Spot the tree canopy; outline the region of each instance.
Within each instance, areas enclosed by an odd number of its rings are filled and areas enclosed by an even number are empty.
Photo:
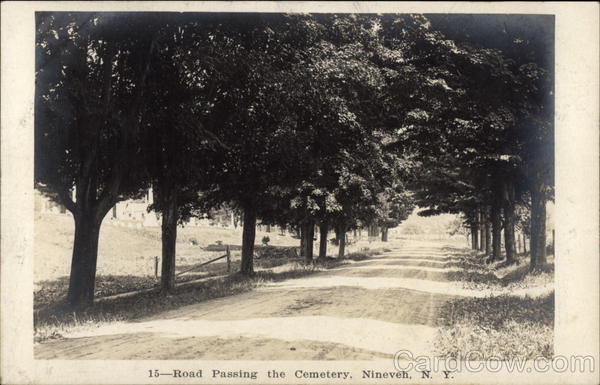
[[[302,228],[307,240],[305,258],[312,264],[312,232],[318,223],[322,236],[319,256],[325,256],[329,228],[340,234],[357,227],[379,226],[386,241],[388,228],[399,225],[417,204],[425,215],[460,212],[473,233],[481,230],[481,239],[493,240],[491,260],[500,257],[500,231],[504,231],[507,261],[514,257],[514,228],[529,222],[532,268],[545,261],[545,202],[553,196],[553,53],[548,22],[532,16],[364,14],[59,13],[37,13],[36,76],[36,185],[74,214],[76,227],[69,298],[72,305],[89,305],[93,299],[99,228],[107,211],[120,200],[130,198],[152,185],[157,198],[153,207],[163,218],[163,290],[169,292],[173,287],[177,225],[190,217],[225,205],[244,214],[241,273],[252,274],[256,221]],[[524,27],[525,20],[536,28]]]

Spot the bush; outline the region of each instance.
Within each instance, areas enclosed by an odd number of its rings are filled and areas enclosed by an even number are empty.
[[[258,258],[265,259],[298,258],[298,252],[296,247],[291,247],[273,246],[263,245],[265,246],[255,248],[255,253]]]
[[[349,253],[343,257],[345,258],[343,259],[347,259],[355,261],[361,261],[366,259],[369,257],[368,253],[362,252],[351,252],[353,253]]]
[[[268,236],[264,236],[262,239],[262,244],[266,246],[268,246],[269,241],[270,243],[270,238]]]

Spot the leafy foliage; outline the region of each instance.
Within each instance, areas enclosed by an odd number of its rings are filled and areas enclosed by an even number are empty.
[[[528,18],[507,16],[324,14],[181,14],[42,13],[37,16],[36,159],[36,185],[81,218],[92,218],[96,226],[118,200],[133,197],[152,184],[157,198],[153,209],[163,213],[174,230],[165,232],[174,245],[175,222],[223,207],[242,213],[251,225],[256,220],[284,225],[328,224],[340,232],[363,226],[394,227],[405,219],[415,204],[425,209],[421,214],[464,213],[466,225],[477,226],[481,213],[491,211],[496,235],[502,206],[505,229],[529,224],[532,242],[543,233],[544,202],[553,195],[553,78],[551,42],[543,40],[547,30],[526,28],[519,22]],[[85,235],[92,240],[84,249],[95,262],[94,237]],[[253,246],[255,233],[245,231],[244,244]],[[243,247],[244,255],[251,257],[251,247]],[[71,189],[76,188],[76,200],[71,199]]]

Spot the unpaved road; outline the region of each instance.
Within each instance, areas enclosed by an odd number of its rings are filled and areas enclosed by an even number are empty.
[[[35,345],[35,359],[117,359],[294,360],[360,360],[389,358],[403,348],[416,354],[432,354],[437,327],[442,323],[439,314],[440,307],[456,296],[478,296],[477,292],[467,290],[446,278],[447,273],[456,271],[455,263],[463,250],[439,243],[414,242],[391,244],[393,250],[381,255],[302,278],[279,282],[239,295],[211,300],[166,312],[135,322],[109,324],[95,329],[77,331],[61,340]]]

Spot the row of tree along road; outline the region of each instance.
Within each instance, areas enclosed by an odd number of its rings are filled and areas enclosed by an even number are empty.
[[[327,254],[326,234],[331,228],[339,235],[358,227],[379,226],[384,233],[407,217],[415,204],[425,208],[424,215],[448,212],[464,214],[467,227],[490,223],[494,258],[500,258],[500,228],[504,228],[507,259],[513,258],[515,223],[526,221],[531,241],[531,267],[542,263],[545,253],[545,202],[552,197],[553,151],[553,87],[552,36],[543,28],[525,28],[529,21],[504,16],[364,15],[141,13],[38,13],[36,42],[35,169],[36,187],[73,213],[75,229],[68,301],[76,309],[93,303],[99,233],[103,218],[118,201],[138,196],[151,185],[155,192],[154,210],[162,214],[162,289],[166,294],[174,289],[176,225],[192,216],[227,204],[243,213],[241,274],[252,275],[256,222],[302,228],[306,262],[313,262],[313,228],[320,226],[319,258]]]

